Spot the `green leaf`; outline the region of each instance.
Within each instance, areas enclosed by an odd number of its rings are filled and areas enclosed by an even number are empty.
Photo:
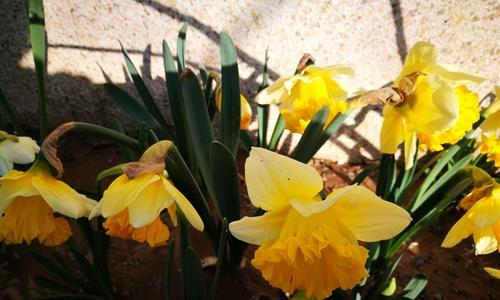
[[[213,135],[206,105],[198,80],[194,74],[190,69],[186,69],[183,73],[181,79],[181,85],[183,97],[185,104],[186,114],[190,117],[187,125],[191,146],[192,144],[196,164],[200,169],[202,175],[210,195],[214,198],[216,197],[215,190],[214,190],[210,164],[210,145],[213,139]]]
[[[184,22],[179,32],[177,42],[177,54],[178,70],[181,74],[186,67],[185,64],[185,51],[186,35],[188,27],[188,23]]]
[[[174,122],[176,134],[176,144],[179,148],[180,152],[189,165],[193,159],[192,155],[192,151],[189,147],[187,139],[187,134],[186,123],[190,120],[186,114],[182,97],[180,79],[169,47],[166,41],[163,39],[163,57],[165,74],[167,91],[168,93],[172,117]]]
[[[163,136],[162,129],[160,125],[154,117],[136,101],[136,100],[123,90],[113,84],[105,83],[104,86],[105,89],[122,110],[139,123],[145,123],[148,128],[152,129],[161,136]]]
[[[123,163],[118,165],[117,165],[107,169],[101,172],[97,175],[96,182],[100,182],[106,178],[109,177],[113,177],[118,176],[124,173],[123,168],[126,164],[127,163]]]
[[[449,169],[432,184],[426,191],[426,192],[421,195],[419,194],[416,199],[412,203],[411,207],[410,212],[414,212],[433,194],[444,184],[450,179],[459,171],[467,165],[471,161],[473,153],[471,153],[460,160]]]
[[[72,126],[71,131],[91,134],[108,138],[123,144],[134,149],[138,149],[139,145],[138,141],[130,137],[115,130],[97,125],[89,123],[79,122],[71,122]]]
[[[428,282],[428,281],[427,277],[423,274],[418,274],[418,275],[411,279],[407,285],[405,287],[403,291],[404,293],[401,297],[401,299],[405,299],[412,300],[416,299],[425,288]]]
[[[383,153],[381,157],[381,161],[378,175],[377,180],[376,194],[384,199],[390,201],[389,197],[393,189],[394,185],[396,181],[396,164],[394,154],[387,154]]]
[[[258,129],[258,143],[259,147],[267,148],[267,132],[268,128],[269,110],[269,105],[260,105],[260,103],[257,107]]]
[[[132,78],[134,84],[138,93],[142,99],[144,104],[146,108],[155,119],[160,125],[164,133],[166,138],[176,141],[171,132],[167,123],[150,93],[132,61],[120,41],[121,48],[126,64],[127,68]]]
[[[203,273],[201,264],[199,256],[193,248],[188,247],[182,251],[183,253],[182,257],[183,261],[183,267],[182,271],[183,277],[183,283],[184,299],[189,300],[196,300],[203,299]]]
[[[249,153],[251,149],[252,145],[252,140],[248,130],[240,130],[240,143],[246,152]]]
[[[236,163],[232,154],[225,145],[217,141],[213,141],[210,148],[211,154],[210,156],[211,160],[211,165],[212,175],[214,179],[214,184],[216,193],[216,197],[222,216],[226,218],[231,222],[240,219],[240,198],[238,176]]]
[[[43,1],[39,0],[25,0],[29,26],[30,38],[35,66],[35,71],[37,79],[38,97],[38,109],[40,133],[39,140],[40,144],[42,142],[47,134],[46,96],[45,83],[46,61],[46,57],[47,53],[46,44],[45,19],[44,12]]]
[[[392,296],[395,292],[397,288],[396,279],[395,277],[392,277],[390,281],[387,284],[387,285],[381,293],[381,295],[385,296],[386,297]]]
[[[363,182],[363,180],[367,177],[372,173],[376,166],[375,164],[371,164],[367,166],[366,166],[364,170],[357,175],[351,182],[350,184],[353,185],[359,184]]]
[[[301,138],[298,143],[293,152],[291,156],[293,158],[304,163],[306,163],[311,159],[314,154],[314,146],[317,142],[322,134],[329,112],[329,107],[324,107],[316,113],[311,120],[304,131]]]
[[[127,162],[134,160],[134,153],[133,153],[131,148],[122,143],[118,143],[118,145],[122,159],[122,161]],[[122,124],[118,119],[114,118],[113,120],[113,124],[112,126],[114,130],[120,133],[125,135],[125,131]]]
[[[164,281],[165,299],[168,300],[174,299],[172,294],[173,288],[173,264],[175,252],[175,240],[173,239],[168,242],[166,252],[167,250],[166,261],[165,277]]]
[[[216,271],[212,283],[210,287],[209,296],[210,299],[216,299],[216,293],[219,281],[220,275],[225,259],[225,253],[227,240],[228,222],[227,218],[223,218],[219,239],[219,244],[217,254],[217,260]]]
[[[258,93],[269,86],[268,81],[269,83],[269,74],[268,63],[269,59],[268,52],[269,49],[267,48],[265,52],[265,57],[263,71],[263,76],[262,81],[258,89]]]
[[[279,141],[281,138],[285,128],[285,121],[281,114],[280,114],[275,124],[271,137],[268,147],[269,150],[274,151],[278,145]]]
[[[16,135],[22,135],[23,131],[16,114],[13,109],[1,88],[0,89],[0,106],[5,114],[8,118],[14,129]]]
[[[215,223],[212,217],[205,199],[193,175],[177,150],[175,146],[173,146],[168,153],[165,162],[167,172],[175,185],[186,197],[192,204],[202,219],[205,225],[205,228],[212,243],[216,250],[217,232]]]
[[[237,61],[237,52],[231,39],[225,31],[220,34],[220,41],[221,61],[222,65],[221,72],[221,89],[222,93],[221,116],[221,141],[231,152],[235,157],[237,150],[239,137],[240,123],[240,92],[239,75]]]
[[[335,133],[341,126],[345,120],[346,120],[350,113],[350,111],[346,111],[346,112],[342,114],[338,114],[326,127],[318,141],[314,147],[314,149],[312,156],[319,151],[319,150]]]

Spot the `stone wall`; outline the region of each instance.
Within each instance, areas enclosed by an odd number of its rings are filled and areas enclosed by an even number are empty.
[[[497,1],[460,0],[450,1],[367,1],[285,1],[205,1],[75,0],[45,0],[45,8],[48,37],[48,88],[50,125],[55,126],[62,122],[76,120],[108,124],[115,117],[131,123],[108,98],[102,87],[106,77],[133,93],[133,88],[126,74],[118,41],[122,42],[141,71],[159,104],[167,111],[161,47],[162,40],[166,39],[174,53],[177,33],[183,21],[189,23],[186,54],[189,67],[196,68],[200,63],[216,71],[219,67],[218,31],[225,30],[231,35],[238,48],[243,94],[252,100],[260,82],[265,50],[269,47],[271,79],[292,73],[303,52],[311,53],[316,59],[318,65],[337,64],[351,64],[357,73],[354,83],[369,89],[379,87],[394,79],[401,67],[403,58],[410,47],[419,40],[426,40],[435,44],[440,51],[441,61],[459,66],[463,70],[491,79],[479,87],[482,95],[491,90],[492,84],[497,83],[500,52],[500,6]],[[0,20],[0,85],[19,113],[24,123],[36,125],[36,93],[32,59],[28,40],[24,1],[0,0],[2,13]],[[343,162],[349,159],[354,162],[377,155],[378,137],[381,121],[379,110],[364,110],[351,118],[336,137],[318,155]],[[293,144],[298,138],[290,136],[285,139]]]

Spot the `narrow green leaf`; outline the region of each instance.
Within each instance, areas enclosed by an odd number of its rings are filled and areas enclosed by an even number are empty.
[[[139,149],[140,153],[143,153],[148,147],[149,149],[149,144],[148,140],[149,134],[149,129],[148,129],[146,124],[145,123],[141,123],[139,127],[138,134]]]
[[[87,133],[112,139],[113,140],[135,149],[138,149],[139,145],[138,141],[130,137],[115,130],[97,125],[89,123],[81,122],[71,122],[73,127],[71,130],[75,132]]]
[[[183,259],[183,283],[184,299],[189,300],[196,300],[203,299],[203,272],[199,256],[193,248],[189,247],[185,249],[184,248],[182,257]]]
[[[397,288],[396,279],[395,277],[392,277],[384,289],[381,293],[382,296],[388,297],[392,296],[395,292]]]
[[[175,252],[175,240],[173,239],[168,242],[167,247],[166,263],[165,276],[164,282],[165,298],[166,300],[170,300],[174,299],[172,294],[173,288],[173,264]]]
[[[139,123],[145,123],[148,128],[152,129],[161,136],[163,136],[162,129],[160,125],[154,117],[145,109],[132,97],[122,89],[113,84],[107,83],[103,85],[105,89],[116,103],[124,110],[124,112],[134,119]]]
[[[97,175],[96,182],[98,182],[98,183],[108,177],[111,177],[118,176],[124,173],[123,168],[126,164],[127,163],[124,163],[117,165],[102,171]]]
[[[206,230],[215,250],[217,246],[217,232],[216,225],[212,217],[205,199],[193,175],[175,147],[174,145],[168,153],[165,162],[167,172],[177,188],[189,199],[204,222]]]
[[[268,147],[269,150],[274,151],[278,145],[281,138],[283,134],[285,127],[285,121],[281,114],[280,114],[275,124],[271,137]]]
[[[5,114],[9,120],[13,127],[16,135],[22,135],[23,131],[17,116],[1,88],[0,89],[0,106],[2,110]]]
[[[231,222],[239,219],[240,215],[240,198],[238,176],[236,164],[233,155],[225,145],[217,141],[213,141],[210,150],[211,165],[212,175],[214,179],[214,183],[216,194],[216,199],[223,217],[227,218]]]
[[[396,164],[394,154],[387,154],[383,153],[381,157],[381,162],[378,175],[377,180],[376,194],[384,199],[390,201],[389,197],[393,189],[394,185],[396,181]]]
[[[329,107],[324,107],[316,113],[311,120],[304,131],[301,138],[298,143],[293,152],[291,156],[293,158],[304,163],[306,163],[311,159],[314,154],[311,150],[317,142],[322,134],[329,112]]]
[[[267,132],[268,128],[269,110],[269,105],[260,105],[260,103],[257,107],[258,129],[258,143],[259,147],[267,148]]]
[[[357,175],[351,182],[350,184],[353,185],[362,183],[365,178],[366,178],[372,173],[376,166],[375,164],[371,164],[367,166],[366,166],[364,170]]]
[[[425,288],[428,282],[428,281],[427,277],[423,274],[418,274],[418,275],[411,279],[407,285],[405,287],[403,291],[404,294],[401,297],[401,299],[410,300],[415,300]]]
[[[175,138],[170,130],[170,129],[160,110],[154,100],[150,92],[146,86],[143,80],[122,44],[120,43],[121,48],[126,64],[127,68],[129,72],[137,91],[140,96],[141,97],[146,108],[153,117],[160,124],[162,131],[167,135],[164,137],[175,141]]]
[[[179,32],[177,42],[177,52],[178,72],[181,73],[186,68],[185,63],[185,51],[186,35],[188,27],[188,23],[184,22]]]
[[[45,18],[44,13],[43,1],[39,0],[25,0],[29,25],[30,38],[35,66],[35,71],[37,79],[38,97],[38,110],[40,131],[39,142],[41,143],[47,134],[46,96],[45,84],[46,62],[47,51],[46,46]]]
[[[342,114],[338,114],[326,127],[321,136],[315,145],[311,157],[318,152],[321,147],[330,139],[341,126],[345,120],[346,120],[350,113],[350,111],[346,111],[346,112]]]
[[[221,141],[231,152],[235,157],[237,149],[239,137],[240,123],[240,92],[239,75],[237,61],[237,52],[231,39],[225,31],[220,34],[220,41],[221,61],[222,65],[221,72],[221,89],[222,93],[221,116]]]
[[[269,77],[268,60],[269,62],[268,49],[269,51],[268,47],[265,52],[265,57],[263,71],[263,76],[262,81],[258,89],[258,93],[259,92],[268,87]]]
[[[213,135],[205,100],[204,100],[200,85],[195,75],[190,69],[186,69],[183,73],[181,79],[181,85],[183,97],[185,103],[186,115],[190,116],[190,120],[187,124],[190,142],[193,148],[194,156],[196,161],[196,165],[199,166],[203,179],[211,196],[214,198],[216,197],[215,190],[214,190],[210,164],[210,145],[213,139]]]
[[[174,123],[176,134],[176,144],[179,148],[180,152],[189,165],[193,158],[192,150],[188,146],[186,123],[190,120],[186,114],[182,97],[180,80],[179,75],[174,63],[174,60],[167,42],[163,39],[163,56],[166,84],[172,116]]]
[[[223,218],[219,239],[219,244],[217,254],[217,260],[216,271],[212,283],[210,287],[209,295],[210,299],[216,299],[216,293],[219,281],[221,271],[224,264],[225,258],[225,251],[227,247],[226,243],[227,243],[228,220],[225,218]]]

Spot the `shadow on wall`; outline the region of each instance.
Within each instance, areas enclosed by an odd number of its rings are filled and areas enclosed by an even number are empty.
[[[30,127],[36,127],[36,79],[33,69],[20,67],[20,62],[23,56],[29,53],[30,46],[29,42],[27,20],[25,14],[23,1],[19,1],[10,6],[14,8],[6,11],[4,16],[0,19],[0,26],[3,30],[0,40],[0,85],[7,96],[13,103],[23,123]],[[50,125],[54,126],[67,121],[75,120],[102,124],[104,120],[103,116],[113,116],[123,121],[128,129],[137,127],[133,123],[114,103],[104,90],[103,85],[93,83],[86,77],[60,73],[49,75],[46,80],[48,104],[49,121]],[[355,129],[365,118],[369,109],[364,108],[354,117],[355,125],[343,125],[336,135],[332,138],[332,142],[338,146],[352,158],[360,159],[362,149],[374,157],[378,157],[378,150]],[[159,77],[153,79],[151,75],[151,56],[161,56],[161,53],[153,53],[149,45],[144,51],[135,49],[128,49],[129,53],[143,53],[143,61],[140,67],[143,78],[163,111],[170,119],[164,79]],[[219,34],[210,26],[189,15],[181,13],[174,8],[154,1],[145,1],[133,0],[158,11],[167,16],[182,22],[187,22],[190,27],[201,32],[215,43],[219,44]],[[263,62],[253,57],[242,49],[237,48],[239,58],[246,64],[254,69],[251,75],[246,79],[241,80],[242,93],[249,99],[253,99],[260,82],[256,82],[263,69]],[[406,52],[406,44],[404,35],[400,4],[399,0],[390,0],[396,29],[396,42],[398,46],[400,56],[404,59]],[[89,47],[76,45],[56,44],[49,44],[48,48],[78,49],[88,51],[121,53],[119,49]],[[124,76],[129,81],[118,85],[138,99],[136,92],[128,76]],[[345,134],[357,142],[354,147],[348,147],[338,140],[338,136]],[[186,61],[190,68],[197,69],[198,62]],[[270,68],[270,76],[273,81],[280,76]],[[101,62],[95,62],[100,65],[105,69]],[[285,142],[291,140],[285,136]]]

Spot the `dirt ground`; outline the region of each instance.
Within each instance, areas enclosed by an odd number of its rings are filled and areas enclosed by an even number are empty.
[[[404,286],[415,274],[424,273],[430,280],[420,299],[500,299],[500,281],[489,277],[481,268],[486,266],[500,267],[500,253],[476,257],[471,238],[451,249],[440,248],[440,243],[451,226],[462,215],[454,210],[443,217],[439,223],[417,237],[407,248],[395,276],[399,287]],[[112,238],[109,261],[113,280],[118,295],[117,299],[163,299],[163,281],[166,253],[166,247],[150,248],[143,244]],[[78,187],[91,190],[95,188],[95,177],[99,172],[120,162],[119,152],[112,146],[96,144],[90,146],[77,137],[72,137],[64,140],[61,145],[61,153],[66,171],[64,177],[65,181]],[[29,292],[33,284],[33,276],[37,274],[47,274],[28,253],[32,251],[42,254],[48,254],[52,249],[37,245],[29,246],[25,245],[11,246],[0,245],[0,300],[16,299],[25,299],[35,295]],[[256,247],[248,247],[242,267],[222,274],[216,299],[287,299],[284,294],[268,285],[257,270],[249,264]],[[327,190],[347,185],[363,168],[359,165],[339,165],[334,162],[314,159],[313,163],[322,175]],[[202,258],[213,256],[202,233],[191,232],[194,247]],[[242,215],[252,214],[254,210],[243,192]],[[177,294],[180,286],[180,270],[175,267],[174,284]],[[205,278],[208,283],[214,272],[214,267],[205,267]],[[363,184],[372,189],[374,188],[374,178],[368,177]],[[172,238],[177,238],[177,230],[173,230]],[[239,168],[243,170],[241,160]]]

